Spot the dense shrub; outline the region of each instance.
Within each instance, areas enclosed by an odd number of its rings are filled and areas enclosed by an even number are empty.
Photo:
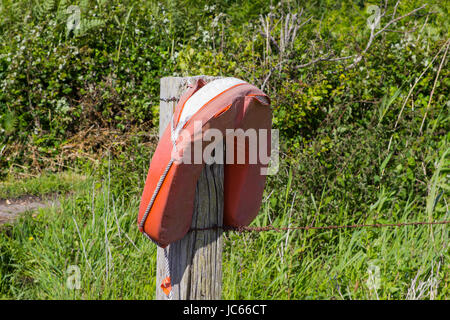
[[[273,99],[274,126],[279,129],[287,152],[292,153],[311,142],[322,127],[331,125],[341,130],[357,124],[366,127],[377,117],[386,124],[395,122],[403,101],[412,85],[445,43],[448,7],[440,1],[430,1],[428,7],[393,24],[392,28],[378,36],[356,66],[348,68],[352,60],[312,62],[319,57],[340,57],[357,54],[367,43],[370,33],[367,23],[369,3],[346,1],[325,1],[305,4],[292,1],[280,3],[233,1],[211,3],[202,1],[105,1],[70,1],[40,0],[30,7],[26,1],[3,1],[0,24],[0,126],[1,174],[5,174],[13,164],[24,170],[34,170],[49,166],[50,160],[62,154],[65,146],[75,143],[73,139],[78,133],[107,129],[121,135],[138,126],[147,131],[157,122],[158,112],[159,80],[162,76],[205,74],[239,77],[263,87]],[[424,74],[406,105],[403,117],[424,116],[442,53],[428,72]],[[439,112],[448,102],[448,68],[442,68],[439,84],[435,87],[431,112]],[[397,17],[422,5],[418,0],[399,3]],[[286,26],[293,23],[301,26],[291,38],[286,38]],[[395,7],[390,3],[387,16],[380,21],[386,24]],[[264,33],[263,22],[271,28],[271,40]],[[98,148],[90,146],[89,152],[100,154]],[[80,24],[76,27],[76,14],[79,8]],[[331,150],[334,146],[329,145],[321,151]],[[411,114],[409,110],[421,110]]]
[[[18,1],[0,0],[0,180],[6,175],[78,167],[90,178],[60,208],[25,217],[14,226],[1,227],[0,245],[0,298],[152,298],[155,289],[154,279],[148,267],[156,262],[155,247],[137,231],[136,216],[149,161],[157,142],[160,77],[171,75],[182,76],[202,74],[239,77],[259,86],[271,96],[274,127],[281,131],[280,172],[268,177],[261,211],[252,226],[319,226],[448,220],[450,151],[449,144],[449,11],[448,1],[429,0],[426,7],[394,23],[372,40],[367,21],[371,4],[387,10],[376,33],[394,16],[399,17],[423,5],[423,1],[367,1],[253,1],[231,0],[222,1],[50,0]],[[294,299],[410,298],[410,288],[432,280],[436,293],[429,292],[429,297],[449,298],[447,225],[394,228],[373,228],[225,234],[223,298]],[[50,189],[44,175],[14,183],[16,194],[76,189],[55,173],[56,182]],[[81,264],[86,275],[82,291],[61,290],[64,270],[71,263]],[[374,263],[381,268],[382,288],[373,290],[368,286],[369,268]],[[73,28],[78,7],[82,24]],[[87,239],[87,254],[81,239]]]

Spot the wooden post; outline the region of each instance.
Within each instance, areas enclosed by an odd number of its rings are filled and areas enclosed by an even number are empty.
[[[190,232],[182,239],[168,246],[169,263],[172,283],[173,300],[198,300],[221,299],[222,267],[222,254],[223,242],[221,229],[215,230],[197,231]],[[196,186],[196,194],[191,228],[202,228],[215,225],[222,226],[223,220],[223,164],[206,165]],[[218,78],[207,76],[197,76],[193,77],[166,77],[161,79],[160,106],[160,136],[170,121],[175,107],[180,97],[188,89],[188,84],[200,78],[208,82]],[[160,287],[162,280],[166,277],[164,265],[164,250],[158,247],[157,252],[156,300],[168,300]]]

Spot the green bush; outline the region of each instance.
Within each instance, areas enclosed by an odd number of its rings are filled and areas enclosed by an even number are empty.
[[[431,1],[429,7],[432,11],[425,25],[425,11],[397,22],[393,27],[397,32],[386,32],[376,40],[361,62],[355,68],[345,69],[347,61],[315,63],[303,69],[298,66],[328,52],[338,56],[355,54],[363,48],[371,32],[366,24],[368,4],[363,3],[324,1],[319,4],[288,2],[270,4],[264,1],[249,3],[242,1],[223,2],[163,1],[159,2],[121,1],[70,1],[40,0],[30,7],[26,1],[3,1],[0,24],[0,132],[0,145],[6,147],[0,160],[3,175],[15,162],[31,171],[47,165],[40,158],[53,158],[62,152],[62,147],[73,136],[92,127],[128,132],[132,127],[157,122],[158,113],[159,79],[167,75],[183,75],[204,74],[240,77],[264,88],[273,100],[274,126],[280,130],[287,148],[293,152],[313,138],[317,129],[337,113],[342,115],[338,121],[364,124],[372,115],[373,107],[400,89],[400,95],[383,114],[383,121],[390,122],[397,116],[400,103],[411,85],[443,44],[446,34],[448,6],[440,2]],[[418,85],[414,98],[414,108],[426,109],[435,73],[427,72]],[[279,48],[281,34],[285,28],[286,18],[302,11],[299,23],[304,23],[285,50]],[[448,99],[445,89],[448,82],[448,71],[445,67],[440,75],[445,82],[435,88],[434,104],[444,106]],[[270,23],[276,45],[261,33],[260,15]],[[418,1],[401,3],[397,15],[403,14],[421,5]],[[78,11],[81,24],[75,24]],[[388,14],[394,9],[391,3]]]
[[[367,25],[369,3],[364,1],[214,1],[104,1],[3,1],[0,7],[0,175],[81,167],[83,172],[93,173],[93,185],[77,192],[57,210],[45,209],[38,217],[26,216],[16,225],[2,227],[0,241],[0,296],[19,298],[146,298],[154,296],[154,281],[140,257],[145,253],[147,265],[154,264],[155,247],[139,233],[134,222],[149,162],[157,140],[160,77],[169,75],[184,76],[201,74],[239,77],[260,87],[271,97],[274,128],[280,129],[281,151],[280,171],[267,179],[262,210],[253,224],[257,226],[315,226],[448,220],[449,126],[450,117],[448,51],[449,7],[446,1],[429,0],[426,8],[394,23],[373,40],[366,52],[371,32]],[[416,274],[421,279],[438,279],[436,298],[448,299],[448,228],[443,225],[376,229],[311,230],[276,233],[226,234],[224,257],[224,298],[397,298],[404,299]],[[85,276],[82,291],[60,290],[64,272],[70,263],[80,264]],[[5,197],[21,194],[27,190],[39,194],[46,191],[40,178],[4,184]],[[424,4],[421,0],[388,2],[387,15],[380,20],[384,27],[396,10],[397,18]],[[381,267],[383,287],[374,292],[366,287],[367,269],[372,262]],[[51,176],[52,190],[72,188],[57,174]],[[77,11],[69,5],[79,6],[81,21],[79,28],[70,29]],[[80,241],[88,238],[93,241],[84,253]],[[295,36],[290,37],[293,25],[301,25]],[[266,35],[262,23],[268,24],[271,38]],[[356,65],[354,56],[364,52]],[[372,3],[383,8],[384,2]],[[327,61],[348,56],[353,58]]]

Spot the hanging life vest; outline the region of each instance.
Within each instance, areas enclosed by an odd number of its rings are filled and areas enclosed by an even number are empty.
[[[266,176],[261,171],[268,167],[268,162],[258,157],[255,162],[254,152],[261,154],[259,147],[265,145],[263,158],[270,158],[271,126],[270,100],[262,91],[254,86],[236,78],[223,78],[206,83],[200,79],[180,98],[170,122],[161,137],[151,161],[140,204],[138,219],[139,230],[162,248],[182,238],[189,231],[193,214],[196,185],[205,164],[203,153],[211,142],[205,137],[211,131],[216,132],[214,145],[223,144],[226,139],[225,151],[226,157],[224,172],[224,225],[234,227],[247,226],[256,216],[260,208]],[[252,141],[247,133],[249,129],[256,131],[256,139]],[[230,129],[234,133],[231,138]]]

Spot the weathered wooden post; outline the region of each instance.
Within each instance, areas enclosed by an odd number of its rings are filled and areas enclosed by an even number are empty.
[[[191,231],[182,239],[168,246],[168,253],[172,284],[172,300],[188,300],[221,299],[222,269],[222,249],[223,245],[222,230],[218,229],[199,231]],[[224,169],[223,164],[206,165],[197,183],[193,217],[191,228],[203,228],[216,225],[222,227],[223,217],[223,183]],[[193,77],[166,77],[161,79],[160,104],[160,117],[159,130],[160,136],[172,117],[174,109],[180,97],[187,89],[189,84],[201,78],[208,82],[218,78],[209,76],[197,76]],[[162,280],[166,277],[164,265],[164,250],[158,247],[157,254],[156,299],[161,300],[168,300],[160,287]]]

